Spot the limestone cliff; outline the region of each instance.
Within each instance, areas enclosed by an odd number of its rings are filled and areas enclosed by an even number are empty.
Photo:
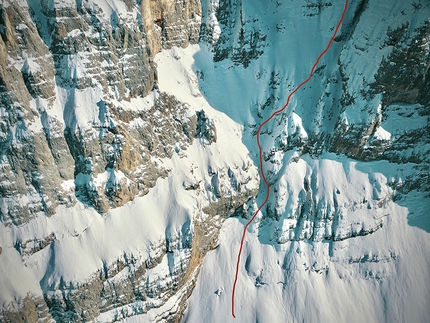
[[[204,211],[195,207],[191,215],[191,225],[179,232],[168,229],[159,237],[134,242],[136,251],[109,251],[110,257],[97,256],[92,259],[98,263],[90,269],[83,279],[56,277],[58,259],[69,252],[61,250],[64,239],[85,239],[95,210],[99,219],[110,218],[109,212],[149,193],[159,178],[169,179],[176,171],[170,164],[174,158],[186,163],[189,147],[196,143],[212,154],[219,148],[212,148],[217,141],[216,122],[201,108],[195,108],[158,89],[157,67],[153,57],[163,49],[186,47],[199,41],[202,11],[200,1],[152,1],[66,1],[54,0],[26,1],[4,1],[0,7],[0,100],[1,121],[0,222],[16,233],[0,259],[18,256],[20,265],[32,267],[36,263],[46,263],[46,271],[38,280],[36,290],[23,282],[23,298],[11,299],[2,304],[0,320],[8,322],[67,321],[90,321],[111,312],[115,320],[161,308],[158,321],[178,321],[194,285],[204,255],[216,245],[220,225],[227,214],[231,214],[256,193],[256,171],[248,158],[243,167],[219,165],[207,168],[199,176],[194,164],[191,168],[191,177],[185,179],[180,189],[207,202]],[[58,227],[38,222],[54,223],[60,218],[67,222],[67,218],[60,213],[80,214],[83,225],[65,224]],[[10,274],[20,280],[26,281],[32,274]],[[11,289],[18,293],[17,281],[11,280]],[[39,227],[28,236],[26,226]],[[153,212],[144,206],[135,212]],[[84,249],[78,256],[77,261],[90,250]],[[72,264],[73,277],[80,269]],[[90,238],[87,245],[93,245],[98,239]],[[176,216],[167,210],[161,216]],[[158,220],[148,213],[149,222]]]
[[[217,247],[220,228],[227,217],[250,218],[258,208],[259,193],[255,135],[257,126],[284,103],[288,92],[308,76],[310,66],[332,31],[332,23],[338,18],[331,2],[309,1],[304,3],[272,1],[190,0],[37,0],[4,0],[0,7],[0,265],[0,282],[8,293],[0,294],[0,322],[62,322],[117,321],[137,314],[152,322],[179,322],[206,254]],[[429,176],[430,107],[429,54],[430,24],[423,18],[429,10],[424,1],[397,3],[391,14],[395,28],[378,16],[388,1],[353,0],[338,36],[309,84],[304,87],[289,107],[262,130],[263,169],[271,185],[271,197],[254,227],[269,244],[286,244],[292,241],[335,242],[371,235],[386,226],[388,205],[412,192],[430,193]],[[405,167],[405,179],[356,168],[344,161],[384,161]],[[310,45],[299,42],[303,36],[298,25],[305,29]],[[331,171],[339,173],[329,179],[322,177]],[[332,178],[341,179],[339,187]]]
[[[190,142],[195,134],[195,117],[185,119],[180,102],[163,94],[155,100],[155,104],[150,110],[138,112],[126,111],[116,102],[149,95],[157,79],[153,56],[163,48],[174,46],[185,46],[198,40],[201,10],[199,2],[144,1],[140,2],[127,1],[110,4],[106,2],[43,1],[18,1],[6,2],[1,8],[1,91],[2,125],[1,218],[3,223],[23,224],[40,211],[51,215],[59,204],[73,205],[77,198],[93,206],[103,213],[111,206],[119,206],[146,192],[165,171],[154,166],[149,157],[155,153],[160,157],[170,156],[174,139]],[[79,103],[84,95],[97,96],[96,106],[89,108],[99,113],[83,121]],[[101,187],[96,187],[92,181],[99,175],[107,172],[108,178]],[[146,127],[138,129],[129,124],[133,121],[147,123]],[[158,111],[165,111],[157,121],[149,117]],[[154,131],[154,127],[163,124],[172,129],[165,128]],[[126,174],[121,180],[114,177],[118,172]],[[61,184],[69,181],[75,182],[67,187]],[[54,111],[59,106],[61,111]]]

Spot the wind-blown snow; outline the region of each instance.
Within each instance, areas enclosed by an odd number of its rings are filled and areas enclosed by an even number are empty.
[[[39,216],[21,227],[0,225],[0,245],[3,249],[1,257],[8,260],[0,262],[0,284],[2,288],[0,295],[0,302],[4,305],[10,302],[14,297],[23,298],[28,291],[40,295],[42,290],[60,284],[60,280],[69,281],[85,281],[103,267],[104,263],[110,264],[124,254],[132,254],[137,258],[143,260],[155,257],[156,248],[170,235],[174,237],[188,224],[191,235],[193,217],[200,214],[200,210],[210,202],[205,195],[196,196],[195,191],[186,191],[182,184],[192,176],[194,181],[201,181],[206,185],[210,185],[210,177],[207,172],[209,166],[215,169],[246,163],[246,149],[240,141],[238,129],[229,129],[226,121],[225,128],[229,141],[236,140],[235,149],[220,142],[204,147],[197,141],[186,150],[187,159],[176,155],[170,160],[164,160],[164,166],[173,170],[167,178],[158,180],[156,186],[143,197],[139,197],[120,208],[111,210],[104,216],[78,202],[76,206],[69,208],[59,207],[56,214],[50,217]],[[52,232],[55,236],[55,240],[49,247],[22,259],[18,252],[14,247],[16,241],[31,241],[45,238]],[[98,181],[106,181],[109,173],[99,175]],[[247,184],[251,190],[256,183],[251,181]],[[161,263],[157,269],[165,267],[168,263]],[[26,277],[25,281],[15,277]],[[19,280],[20,284],[10,284]],[[228,140],[221,135],[221,140]]]
[[[297,161],[291,162],[294,154],[288,153],[274,158],[275,164],[269,165],[275,174],[277,200],[272,199],[281,215],[279,227],[259,214],[250,228],[246,239],[240,271],[236,302],[237,322],[401,322],[405,321],[426,322],[430,314],[427,304],[430,288],[425,282],[430,273],[430,261],[426,254],[430,246],[429,233],[407,224],[411,213],[424,214],[422,196],[413,191],[408,198],[397,203],[391,200],[395,185],[408,177],[414,170],[412,164],[398,165],[383,161],[361,162],[327,153],[317,160],[306,154]],[[261,120],[255,118],[256,106],[263,103],[270,94],[275,97],[268,109],[261,111],[262,119],[285,100],[289,90],[306,76],[312,62],[331,34],[330,27],[340,11],[341,3],[325,8],[319,15],[302,17],[303,10],[283,2],[276,10],[273,2],[248,2],[245,9],[250,16],[269,16],[273,11],[268,33],[270,48],[246,69],[236,66],[228,60],[213,64],[211,48],[203,44],[185,49],[172,48],[157,55],[160,89],[176,96],[198,111],[202,107],[220,124],[232,124],[232,128],[245,133],[243,140],[256,162],[257,151],[254,137],[249,134]],[[190,299],[182,322],[231,322],[231,294],[235,265],[242,230],[246,219],[227,219],[222,229],[218,247],[206,256],[194,291]],[[314,179],[313,193],[321,212],[337,203],[343,214],[335,229],[342,234],[349,230],[374,232],[368,235],[337,241],[289,241],[298,222],[288,217],[304,190],[303,180],[306,176]],[[355,31],[358,45],[362,45],[367,55],[356,54],[362,49],[352,48],[345,50],[341,60],[351,77],[349,83],[352,89],[364,79],[370,80],[381,59],[390,50],[380,51],[377,44],[366,42],[366,35],[373,32],[385,33],[384,24],[375,27],[373,22],[383,9],[393,16],[399,5],[394,9],[387,3],[372,2],[373,7]],[[308,135],[305,129],[315,129],[315,122],[322,122],[327,131],[333,129],[337,114],[330,120],[324,117],[331,102],[316,103],[321,94],[312,93],[312,87],[320,88],[319,84],[311,83],[299,97],[294,97],[287,113],[288,118],[284,127],[284,139],[296,132],[305,140]],[[416,121],[407,126],[392,114],[382,120],[380,113],[381,96],[377,96],[370,102],[359,101],[344,111],[343,118],[346,125],[379,118],[380,124],[374,135],[379,140],[390,140],[407,127],[420,128],[424,119],[415,114]],[[343,43],[336,43],[322,62],[329,74],[338,68],[333,60],[342,48]],[[124,322],[146,322],[156,319],[155,312],[128,318]],[[272,71],[279,74],[277,87],[269,91]],[[270,150],[274,140],[268,136],[263,139],[264,150]],[[319,114],[310,116],[311,106],[321,106]],[[275,33],[275,22],[285,27],[283,33]],[[228,135],[217,144],[231,146]],[[305,222],[302,239],[310,239]],[[217,3],[212,1],[207,7],[215,11]],[[361,113],[364,106],[375,114]],[[358,4],[352,3],[349,19]],[[337,91],[335,86],[327,85],[327,91]],[[414,111],[410,105],[400,109]],[[276,120],[270,129],[277,131]],[[261,189],[258,201],[266,194]],[[423,204],[429,206],[428,198]]]
[[[209,190],[198,193],[183,187],[201,181],[201,188],[213,185],[207,169],[220,170],[248,165],[250,156],[257,165],[257,149],[253,132],[258,124],[283,104],[290,90],[308,76],[310,67],[331,35],[334,21],[338,19],[344,2],[335,2],[315,14],[315,7],[298,6],[296,2],[244,1],[245,16],[260,19],[246,22],[267,35],[263,54],[246,68],[227,59],[214,64],[211,44],[202,44],[164,50],[156,56],[159,90],[173,95],[190,106],[189,115],[203,109],[217,128],[217,141],[206,146],[196,139],[183,154],[156,161],[170,171],[167,177],[159,180],[148,194],[102,216],[79,202],[72,208],[59,207],[53,216],[38,215],[28,223],[18,227],[0,225],[0,303],[4,309],[13,300],[20,301],[28,292],[39,295],[63,281],[86,282],[99,270],[126,254],[133,254],[140,261],[158,256],[157,247],[167,238],[193,232],[193,220],[215,198]],[[421,229],[428,221],[429,200],[422,192],[412,191],[401,201],[392,201],[395,189],[415,171],[413,163],[395,164],[384,161],[361,162],[327,153],[316,159],[306,154],[299,158],[296,151],[279,152],[263,166],[277,193],[270,201],[280,214],[278,223],[269,219],[261,211],[247,233],[239,276],[236,303],[237,322],[428,322],[430,289],[429,233]],[[273,120],[262,137],[263,149],[268,152],[275,144],[274,136],[280,134],[286,146],[294,133],[304,140],[320,129],[331,132],[339,115],[346,126],[363,121],[379,120],[374,137],[380,140],[393,140],[406,131],[424,127],[429,121],[418,114],[418,105],[392,103],[387,109],[387,116],[382,118],[380,108],[382,97],[378,94],[369,102],[351,93],[357,101],[342,111],[332,110],[333,104],[320,89],[333,94],[331,98],[340,99],[342,90],[328,78],[342,65],[348,78],[346,91],[352,91],[362,84],[371,82],[382,59],[392,48],[380,49],[380,43],[369,41],[374,34],[386,34],[387,24],[379,19],[383,11],[392,29],[400,26],[395,17],[403,10],[413,10],[400,2],[368,0],[368,9],[353,32],[354,43],[335,42],[321,63],[321,77],[312,81],[293,98],[284,119]],[[233,218],[224,221],[218,247],[206,256],[194,291],[182,322],[231,322],[231,291],[239,241],[246,219]],[[56,100],[48,104],[47,100],[33,99],[32,105],[67,124],[85,129],[98,120],[98,103],[103,97],[102,89],[96,86],[82,90],[70,90],[56,86]],[[376,230],[368,235],[336,241],[321,239],[312,242],[309,222],[303,224],[303,237],[293,236],[297,221],[289,216],[299,201],[307,200],[304,178],[312,178],[311,188],[320,213],[337,204],[343,213],[340,222],[327,229],[340,232]],[[167,276],[186,255],[184,250],[165,256],[160,264],[148,271],[148,279],[155,282],[159,276]],[[128,322],[152,322],[175,306],[186,287],[163,306],[124,320]],[[124,2],[106,0],[97,2],[106,17],[119,19],[135,12],[128,12]],[[143,98],[135,98],[128,102],[112,102],[125,110],[148,110],[156,100],[157,90]],[[17,241],[27,242],[30,246],[52,234],[56,238],[44,249],[28,255],[19,255]],[[219,40],[220,28],[215,13],[220,1],[208,0],[204,7],[209,9],[206,19],[213,30],[213,41]],[[66,77],[72,78],[85,72],[82,66],[85,57],[78,54],[70,58]],[[95,179],[95,185],[101,185],[111,177],[115,182],[121,179],[122,173],[108,170]],[[46,18],[38,8],[32,6],[48,45]],[[248,172],[252,178],[247,188],[258,188],[257,168],[252,167]],[[351,20],[360,2],[351,1],[345,24]],[[99,315],[97,322],[111,321],[115,314],[113,310]],[[28,60],[14,63],[17,68],[38,69]],[[413,29],[426,13],[423,9],[417,13],[409,28]],[[42,125],[36,122],[28,127],[31,131],[42,129]],[[77,183],[66,181],[61,185],[65,190]],[[261,202],[266,191],[260,190],[256,203]],[[264,109],[260,108],[270,96],[272,102]],[[63,2],[55,0],[54,5],[61,8]],[[411,219],[420,226],[410,226]],[[349,33],[344,26],[341,32]]]
[[[395,187],[415,171],[413,164],[398,165],[384,161],[360,162],[344,157],[327,154],[317,159],[305,154],[298,161],[288,152],[282,156],[275,156],[265,167],[276,175],[271,178],[277,193],[271,200],[281,215],[279,225],[259,215],[248,231],[239,272],[239,281],[236,293],[236,322],[427,322],[430,312],[427,302],[430,292],[430,286],[425,283],[430,273],[430,258],[426,255],[430,245],[430,236],[424,229],[426,208],[430,207],[430,200],[414,190],[399,202],[391,201]],[[254,25],[266,33],[269,45],[262,56],[245,68],[235,65],[227,59],[215,64],[211,61],[209,51],[203,45],[201,51],[195,54],[195,69],[205,77],[199,80],[201,90],[212,106],[224,112],[235,121],[245,124],[244,141],[257,164],[257,150],[254,137],[247,135],[274,110],[281,107],[291,89],[307,77],[311,65],[328,40],[331,33],[330,27],[340,13],[343,2],[335,3],[313,16],[303,16],[303,8],[285,3],[263,2],[253,1],[243,6],[247,16],[261,20]],[[382,11],[391,22],[390,28],[394,29],[402,25],[396,17],[402,11],[410,13],[413,8],[403,2],[369,1],[359,23],[353,31],[353,42],[335,42],[321,63],[323,77],[314,79],[293,98],[286,113],[288,122],[299,125],[302,136],[306,136],[306,131],[322,129],[330,133],[340,112],[332,110],[333,102],[325,99],[324,93],[315,93],[325,87],[327,96],[332,92],[339,101],[342,94],[327,76],[336,71],[340,62],[348,79],[345,91],[354,91],[362,85],[371,83],[383,57],[390,53],[391,48],[380,49],[380,43],[373,41],[373,35],[385,35],[388,25],[379,18]],[[224,223],[218,248],[207,255],[182,322],[231,322],[231,292],[233,284],[235,264],[242,230],[246,223],[245,219],[229,219]],[[383,226],[370,234],[340,241],[326,240],[311,242],[306,234],[306,223],[303,223],[304,241],[288,241],[298,222],[289,217],[304,190],[303,178],[312,177],[315,181],[313,196],[320,210],[337,204],[344,213],[338,226],[331,229],[372,231],[371,220]],[[355,93],[351,92],[356,101],[341,113],[345,125],[367,123],[380,120],[373,136],[379,140],[392,140],[405,131],[423,127],[429,121],[418,114],[414,106],[393,104],[382,119],[380,108],[382,96],[377,94],[370,102],[365,100]],[[274,120],[267,127],[272,136],[262,136],[263,151],[269,151],[274,143],[273,138],[281,126]],[[342,32],[347,33],[347,27],[359,3],[351,2]],[[410,30],[426,19],[421,11],[411,23]],[[271,94],[273,99],[267,110],[257,110]],[[418,217],[419,228],[408,225],[415,213]],[[270,91],[270,83],[275,73],[278,86]],[[257,203],[264,199],[265,192],[260,190]],[[275,33],[275,23],[284,31]],[[255,118],[256,110],[261,114],[261,119]],[[252,22],[247,21],[247,28],[252,29]],[[407,113],[409,119],[400,118]]]

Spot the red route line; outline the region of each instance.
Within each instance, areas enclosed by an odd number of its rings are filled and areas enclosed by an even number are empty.
[[[266,197],[263,203],[259,206],[257,210],[249,221],[245,226],[242,235],[236,266],[235,278],[232,291],[232,316],[236,318],[235,314],[234,307],[235,292],[238,279],[238,274],[240,262],[241,254],[243,249],[244,241],[248,226],[253,222],[256,216],[261,210],[268,201],[270,194],[270,186],[263,171],[263,154],[260,142],[260,135],[262,127],[268,123],[275,115],[279,114],[284,111],[289,104],[292,96],[305,84],[312,78],[314,72],[316,67],[320,61],[322,57],[329,49],[344,19],[345,15],[348,5],[348,0],[345,0],[345,5],[341,17],[331,38],[326,48],[321,52],[316,61],[312,67],[309,77],[301,83],[290,93],[284,106],[272,113],[272,115],[262,123],[259,125],[256,135],[257,139],[257,143],[259,151],[260,169],[261,175],[265,183],[267,190]]]

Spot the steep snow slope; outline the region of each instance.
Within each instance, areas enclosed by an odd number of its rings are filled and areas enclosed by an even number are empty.
[[[427,76],[429,33],[421,41],[419,29],[428,25],[429,6],[427,2],[411,3],[400,1],[351,1],[341,34],[321,63],[321,67],[315,78],[293,98],[287,112],[269,124],[262,138],[265,161],[264,170],[273,186],[270,202],[249,230],[242,259],[236,300],[237,322],[427,322],[430,312],[427,302],[430,292],[430,286],[426,283],[430,270],[430,262],[427,252],[430,245],[428,210],[430,206],[428,184],[428,136],[424,134],[424,143],[413,136],[414,129],[428,129],[429,100],[398,99],[403,89],[400,85],[396,93],[374,92],[373,87],[381,66],[397,47],[410,47],[413,42],[422,44],[424,54],[421,65],[424,70],[423,79]],[[200,86],[211,104],[245,126],[245,142],[257,164],[257,151],[254,137],[256,126],[282,105],[291,89],[307,77],[312,63],[328,41],[335,23],[340,14],[343,2],[329,3],[263,2],[253,1],[231,6],[224,23],[236,15],[244,22],[237,33],[215,47],[215,61],[220,47],[229,48],[217,64],[207,58],[212,47],[204,48],[197,55],[195,69],[205,76],[200,79]],[[230,309],[235,263],[245,219],[229,219],[222,228],[219,247],[206,257],[195,291],[189,300],[183,322],[233,322]],[[394,160],[383,151],[407,133],[418,144],[417,161],[410,160],[412,146],[397,153],[398,159]],[[256,30],[264,36],[260,42],[246,44],[239,60],[241,36]],[[320,152],[328,150],[367,160],[386,159],[402,163],[383,161],[361,161],[344,156]],[[265,197],[261,189],[256,202],[249,207],[248,216]],[[342,128],[356,130],[343,132],[344,142],[339,142],[335,135]],[[221,22],[221,35],[231,32]],[[392,38],[403,39],[405,43],[392,43]],[[207,26],[215,24],[209,13]],[[259,56],[257,60],[246,61],[250,55]],[[205,8],[213,11],[214,1]],[[400,30],[407,29],[406,37]],[[391,66],[401,63],[392,61]]]
[[[94,5],[87,1],[44,1],[42,9],[29,0],[46,53],[52,88],[45,96],[36,96],[38,84],[22,84],[36,90],[28,95],[29,111],[38,117],[18,122],[11,132],[14,145],[27,135],[64,136],[67,129],[88,131],[81,140],[83,156],[67,154],[67,159],[77,161],[66,165],[71,171],[53,191],[62,190],[77,199],[72,206],[59,205],[50,217],[34,208],[20,225],[6,219],[0,225],[0,286],[1,320],[22,321],[82,321],[167,322],[179,320],[185,300],[198,280],[182,322],[231,322],[231,291],[240,235],[247,220],[265,196],[263,189],[253,198],[258,187],[256,127],[283,104],[290,90],[305,78],[319,53],[326,45],[344,2],[202,0],[202,19],[197,2],[176,2],[165,15],[150,1],[122,2],[107,0]],[[426,282],[430,273],[429,168],[430,161],[429,114],[429,4],[425,1],[351,1],[343,27],[312,81],[295,95],[287,111],[268,124],[262,135],[265,173],[271,184],[271,199],[250,228],[243,253],[236,302],[237,322],[428,322],[430,287]],[[78,194],[83,187],[90,193],[120,187],[129,188],[154,169],[141,167],[141,163],[151,163],[160,173],[141,182],[144,186],[127,201],[95,210],[98,194],[91,203]],[[40,69],[33,57],[14,60],[8,56],[8,71],[37,78]],[[121,131],[137,132],[154,127],[143,140],[123,140]],[[192,138],[178,137],[171,124],[194,127]],[[127,167],[117,166],[115,156],[131,142],[130,154],[123,158]],[[27,195],[11,196],[6,203],[36,204]],[[186,45],[194,39],[201,20],[200,43],[183,49],[172,45]],[[132,88],[150,92],[143,98],[133,98]],[[11,36],[7,20],[0,31],[6,40]],[[109,161],[101,158],[97,147],[105,145]],[[106,58],[113,57],[109,46],[114,46],[120,66]],[[73,29],[77,21],[88,24],[88,30]],[[27,311],[28,298],[35,300],[34,313]],[[132,64],[142,72],[129,74],[128,64]],[[147,52],[166,48],[152,59]],[[60,25],[70,31],[62,41]],[[3,155],[2,168],[5,175],[9,167]],[[157,68],[157,84],[152,91],[154,77],[153,68]],[[48,176],[40,176],[42,193]],[[134,38],[133,48],[146,50],[127,53]],[[15,29],[25,37],[25,25]],[[211,248],[197,277],[203,257]],[[55,27],[54,34],[49,34],[49,24]],[[142,149],[142,142],[155,150]],[[2,185],[9,188],[6,175]],[[35,35],[37,27],[28,23]]]
[[[430,294],[430,288],[426,282],[430,269],[430,263],[428,255],[429,237],[427,232],[407,224],[408,209],[386,199],[390,192],[381,169],[398,175],[398,170],[385,162],[358,163],[347,158],[325,154],[318,162],[307,157],[288,166],[288,182],[289,200],[297,201],[293,195],[300,190],[301,183],[300,178],[307,169],[314,168],[320,178],[320,190],[332,192],[339,188],[339,204],[344,215],[343,220],[331,227],[339,233],[352,229],[352,232],[368,231],[369,235],[335,241],[331,240],[313,241],[306,240],[288,241],[288,234],[294,233],[294,220],[283,221],[283,231],[278,231],[280,236],[273,235],[272,221],[258,219],[248,232],[245,244],[236,299],[236,321],[231,316],[231,291],[240,233],[247,220],[230,219],[225,222],[221,234],[218,248],[208,253],[199,276],[197,285],[189,301],[183,322],[329,322],[427,322],[429,311],[427,300]],[[381,206],[362,203],[364,198],[371,203],[372,198],[364,194],[373,185],[378,186],[384,195],[379,201]],[[426,202],[421,200],[412,199],[411,203]]]

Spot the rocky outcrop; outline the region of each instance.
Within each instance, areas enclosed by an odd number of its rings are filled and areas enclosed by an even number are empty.
[[[59,203],[69,204],[68,192],[62,189],[60,183],[71,178],[71,173],[67,168],[71,165],[66,161],[70,156],[65,146],[65,141],[53,139],[51,148],[43,132],[33,131],[31,124],[49,122],[43,114],[44,109],[36,104],[37,100],[51,100],[54,95],[54,62],[48,48],[40,38],[36,27],[32,22],[29,16],[27,7],[14,2],[1,7],[1,36],[0,43],[2,56],[0,71],[0,106],[2,111],[1,120],[1,142],[0,146],[2,163],[1,172],[1,205],[0,218],[3,223],[21,224],[38,212],[52,214]],[[63,167],[57,169],[54,156]],[[50,151],[55,146],[58,150]]]
[[[284,33],[286,21],[258,28],[259,17],[246,10],[246,1],[170,1],[166,0],[116,1],[117,7],[110,6],[111,1],[11,1],[0,7],[0,221],[11,228],[17,228],[38,215],[52,215],[60,205],[72,206],[78,202],[103,214],[151,191],[158,179],[173,173],[159,161],[185,158],[192,142],[200,142],[199,153],[218,144],[221,134],[210,114],[204,110],[194,111],[188,104],[158,90],[154,55],[162,49],[204,41],[213,53],[215,62],[230,60],[233,68],[249,70],[255,60],[261,58],[271,44],[270,33]],[[272,186],[272,198],[263,210],[263,224],[271,226],[270,239],[280,244],[298,240],[321,241],[338,241],[371,234],[385,226],[385,204],[413,190],[430,191],[427,173],[429,131],[428,24],[411,31],[407,25],[387,31],[380,50],[386,53],[373,80],[353,79],[346,53],[354,49],[365,53],[373,41],[368,37],[361,48],[353,41],[354,33],[370,1],[366,0],[354,5],[350,22],[336,39],[335,69],[322,65],[315,72],[315,86],[322,88],[320,97],[303,97],[304,105],[297,104],[297,111],[288,110],[276,117],[272,127],[263,131],[265,173]],[[119,254],[115,262],[98,259],[104,266],[81,282],[51,277],[53,269],[46,269],[39,282],[43,298],[31,294],[20,303],[7,307],[0,315],[7,321],[88,321],[108,317],[114,320],[161,309],[156,321],[178,322],[193,287],[205,253],[216,247],[220,227],[227,216],[251,217],[257,209],[256,201],[257,189],[248,187],[258,176],[250,170],[252,163],[248,161],[242,165],[210,166],[205,170],[206,182],[191,174],[179,189],[201,196],[210,202],[193,215],[191,227],[177,235],[163,237],[150,251],[150,257],[132,253]],[[354,199],[342,186],[321,192],[320,164],[312,160],[328,151],[360,160],[383,159],[398,163],[415,163],[418,176],[410,175],[405,182],[394,180],[381,188],[380,180],[369,177]],[[244,135],[253,138],[257,124],[280,102],[280,88],[285,84],[283,67],[262,64],[263,68],[255,72],[256,80],[268,73],[268,82],[249,113],[250,124],[245,125]],[[17,233],[9,247],[0,247],[1,257],[11,248],[26,267],[28,259],[55,264],[55,247],[63,242],[64,237],[51,228],[36,238],[22,240]],[[297,10],[308,19],[325,13],[333,4],[308,2]],[[394,118],[409,125],[397,133],[389,128]],[[353,119],[356,107],[364,118]],[[198,76],[203,80],[211,71],[204,70]],[[304,109],[312,111],[308,116],[312,121],[305,120]],[[174,304],[165,311],[162,307],[170,303]],[[290,176],[294,182],[281,182]]]
[[[149,188],[154,186],[157,178],[167,175],[167,170],[154,165],[152,158],[171,158],[175,151],[185,150],[195,137],[197,129],[196,125],[197,121],[197,116],[187,117],[188,107],[172,96],[161,93],[154,105],[147,110],[139,113],[131,111],[117,111],[115,116],[115,108],[104,102],[99,102],[99,122],[95,123],[92,129],[73,134],[67,128],[65,134],[69,149],[75,161],[75,190],[77,198],[86,203],[92,205],[103,214],[110,207],[118,207],[131,200],[138,194],[146,194]],[[128,126],[131,121],[136,124],[132,127]]]
[[[159,178],[168,176],[171,170],[163,167],[162,160],[186,157],[187,148],[196,140],[205,148],[217,142],[217,130],[214,122],[203,109],[195,113],[188,104],[158,90],[154,55],[163,48],[188,45],[199,40],[201,10],[199,1],[165,1],[119,2],[116,9],[105,3],[44,1],[24,3],[17,1],[2,8],[1,68],[2,150],[0,220],[7,225],[23,225],[39,214],[52,215],[59,205],[73,206],[78,201],[102,214],[149,192]],[[245,188],[250,179],[240,180],[249,165],[244,168],[220,169],[209,170],[214,185],[201,186],[199,181],[184,185],[183,189],[195,191],[196,195],[212,194],[214,205],[194,220],[192,229],[180,236],[167,236],[152,247],[149,258],[139,254],[125,253],[114,262],[103,261],[103,268],[81,281],[50,280],[56,267],[49,268],[39,282],[44,297],[33,295],[4,309],[0,316],[12,322],[57,321],[89,321],[105,314],[116,320],[150,311],[163,306],[169,300],[176,305],[162,313],[158,321],[178,321],[194,286],[204,255],[216,245],[220,226],[227,210],[231,214],[254,193]],[[58,246],[64,237],[55,230],[31,239],[16,239],[12,245],[24,263],[45,253],[54,263]],[[134,98],[147,96],[137,104]],[[81,233],[73,233],[72,237],[79,239]]]
[[[237,65],[241,65],[247,68],[252,60],[255,60],[263,54],[267,36],[260,30],[247,25],[251,18],[245,16],[243,10],[243,2],[219,1],[211,1],[208,5],[206,15],[202,24],[201,39],[213,45],[214,59],[215,62],[221,61],[225,59],[229,59]],[[253,22],[258,21],[258,18],[254,18]]]
[[[430,35],[428,23],[418,29],[411,35],[406,32],[408,25],[407,23],[401,27],[394,30],[389,29],[382,48],[393,47],[392,51],[388,57],[383,59],[375,77],[375,82],[370,84],[369,90],[362,93],[369,101],[373,100],[378,94],[382,94],[381,106],[375,118],[368,123],[360,125],[353,125],[345,126],[344,120],[338,119],[330,150],[343,153],[355,158],[366,160],[387,159],[396,162],[405,162],[409,160],[413,162],[420,162],[426,159],[425,154],[420,158],[415,155],[408,157],[401,153],[402,158],[392,158],[396,155],[399,156],[399,152],[411,147],[412,141],[416,144],[421,141],[428,141],[428,127],[425,126],[389,140],[378,138],[378,129],[392,114],[396,104],[410,105],[410,112],[401,111],[399,117],[408,122],[408,118],[416,113],[426,118],[430,98],[428,96],[429,77],[428,64],[428,54],[425,49]],[[348,105],[348,101],[343,102]]]
[[[93,206],[102,213],[110,207],[120,206],[140,194],[145,194],[159,176],[165,176],[166,170],[154,168],[149,156],[154,153],[160,158],[171,156],[174,146],[180,142],[183,150],[194,136],[193,118],[188,122],[183,118],[184,112],[173,98],[161,95],[152,109],[139,113],[126,111],[114,102],[147,95],[153,89],[157,79],[153,57],[159,50],[173,46],[185,46],[198,40],[201,10],[199,2],[144,1],[139,4],[127,1],[114,8],[102,3],[77,2],[68,3],[43,1],[37,2],[14,1],[2,7],[0,16],[1,48],[0,93],[2,113],[1,122],[1,205],[0,218],[3,223],[23,224],[40,211],[51,215],[59,204],[72,205],[78,199]],[[80,122],[82,112],[78,112],[81,93],[98,93],[99,99],[91,109],[99,112],[93,119]],[[166,110],[169,114],[161,113],[160,119],[151,121],[149,115]],[[99,188],[93,182],[98,176],[104,184]],[[131,122],[140,123],[138,128],[130,126]],[[52,112],[58,107],[62,114]]]
[[[39,31],[42,37],[48,46],[54,60],[56,75],[56,83],[61,87],[83,89],[89,87],[98,87],[102,88],[106,97],[114,97],[120,100],[133,97],[146,95],[153,87],[156,80],[156,74],[152,59],[153,54],[150,50],[143,23],[136,7],[124,4],[126,12],[115,12],[111,7],[112,13],[106,12],[97,4],[83,3],[65,6],[45,1],[41,1],[40,8],[31,7],[32,17],[36,24],[40,26]],[[42,28],[42,24],[46,24],[46,29]]]
[[[225,218],[238,212],[251,194],[257,193],[245,191],[235,196],[227,195],[217,203],[213,203],[200,214],[195,217],[192,226],[178,235],[168,235],[157,244],[152,244],[149,258],[143,257],[139,254],[125,253],[112,263],[103,262],[103,267],[83,281],[68,281],[61,279],[54,282],[49,279],[49,270],[55,270],[55,268],[48,269],[46,274],[40,283],[44,293],[42,298],[30,294],[18,304],[12,304],[2,311],[0,316],[8,322],[34,322],[52,319],[58,322],[87,322],[95,319],[103,321],[107,318],[116,321],[136,315],[144,315],[150,311],[163,306],[167,301],[176,304],[157,319],[156,322],[178,322],[186,306],[186,302],[194,287],[203,259],[207,252],[217,247],[219,231]],[[55,244],[62,242],[52,234],[43,239],[19,242],[14,246],[24,261],[40,252],[45,252],[48,248],[52,252],[51,257],[55,259]]]
[[[168,49],[174,46],[186,47],[191,43],[197,43],[200,34],[201,14],[201,3],[197,0],[185,1],[173,0],[175,1],[161,0],[152,1],[150,0],[143,0],[141,3],[141,12],[152,51],[156,53],[162,48]]]
[[[2,321],[7,322],[16,322],[20,323],[29,322],[41,322],[52,319],[52,317],[49,312],[49,309],[47,305],[44,301],[42,297],[35,297],[31,295],[27,295],[22,301],[19,307],[15,307],[15,305],[11,304],[8,309],[0,312]]]
[[[426,5],[421,2],[406,4],[396,14],[396,27],[382,23],[378,26],[378,37],[364,25],[366,19],[373,19],[371,11],[375,10],[376,2],[364,0],[349,5],[347,16],[331,48],[315,70],[312,81],[297,92],[287,109],[275,117],[261,131],[264,171],[273,190],[271,199],[262,212],[273,221],[273,237],[278,244],[296,240],[330,240],[337,241],[373,233],[384,226],[384,206],[389,202],[412,190],[429,192],[428,177],[423,170],[429,167],[429,124],[428,119],[430,103],[429,93],[429,24],[424,15],[412,21]],[[285,72],[277,65],[279,61],[262,57],[266,33],[269,42],[275,43],[279,34],[285,33],[294,37],[303,34],[294,30],[308,25],[286,21],[279,17],[279,23],[262,27],[257,37],[250,31],[259,24],[241,22],[255,22],[267,15],[276,14],[274,5],[259,15],[260,6],[253,4],[245,7],[242,2],[210,1],[205,9],[209,12],[202,21],[202,38],[212,46],[215,61],[232,61],[234,70],[236,64],[255,69],[242,80],[248,82],[255,75],[255,80],[264,90],[251,101],[253,118],[245,132],[255,141],[256,128],[274,111],[281,108],[280,96],[286,96],[308,76],[308,67],[299,79],[295,76],[301,65],[312,64],[320,51],[308,63],[305,53],[303,61],[298,55]],[[300,163],[308,154],[317,160],[328,152],[347,156],[358,161],[383,160],[399,164],[412,163],[414,171],[406,177],[406,182],[389,184],[393,190],[370,196],[360,193],[364,198],[341,202],[345,192],[335,189],[332,193],[322,196],[318,193],[317,168],[312,175],[300,177],[290,186],[296,189],[299,181],[300,193],[296,196],[280,184],[297,171],[294,163]],[[328,11],[333,12],[333,4],[310,1],[301,7],[290,7],[287,11],[302,12],[308,22],[324,20]],[[250,200],[240,214],[245,217],[251,217],[258,207]],[[361,211],[367,218],[350,220]],[[379,191],[377,182],[371,181],[372,191]],[[281,35],[282,42],[288,42],[287,36]],[[309,51],[311,44],[299,48]],[[277,1],[276,8],[285,5]],[[251,38],[254,42],[240,43]],[[318,48],[324,49],[324,42]],[[251,65],[257,58],[261,60]],[[214,32],[219,28],[221,34]]]

